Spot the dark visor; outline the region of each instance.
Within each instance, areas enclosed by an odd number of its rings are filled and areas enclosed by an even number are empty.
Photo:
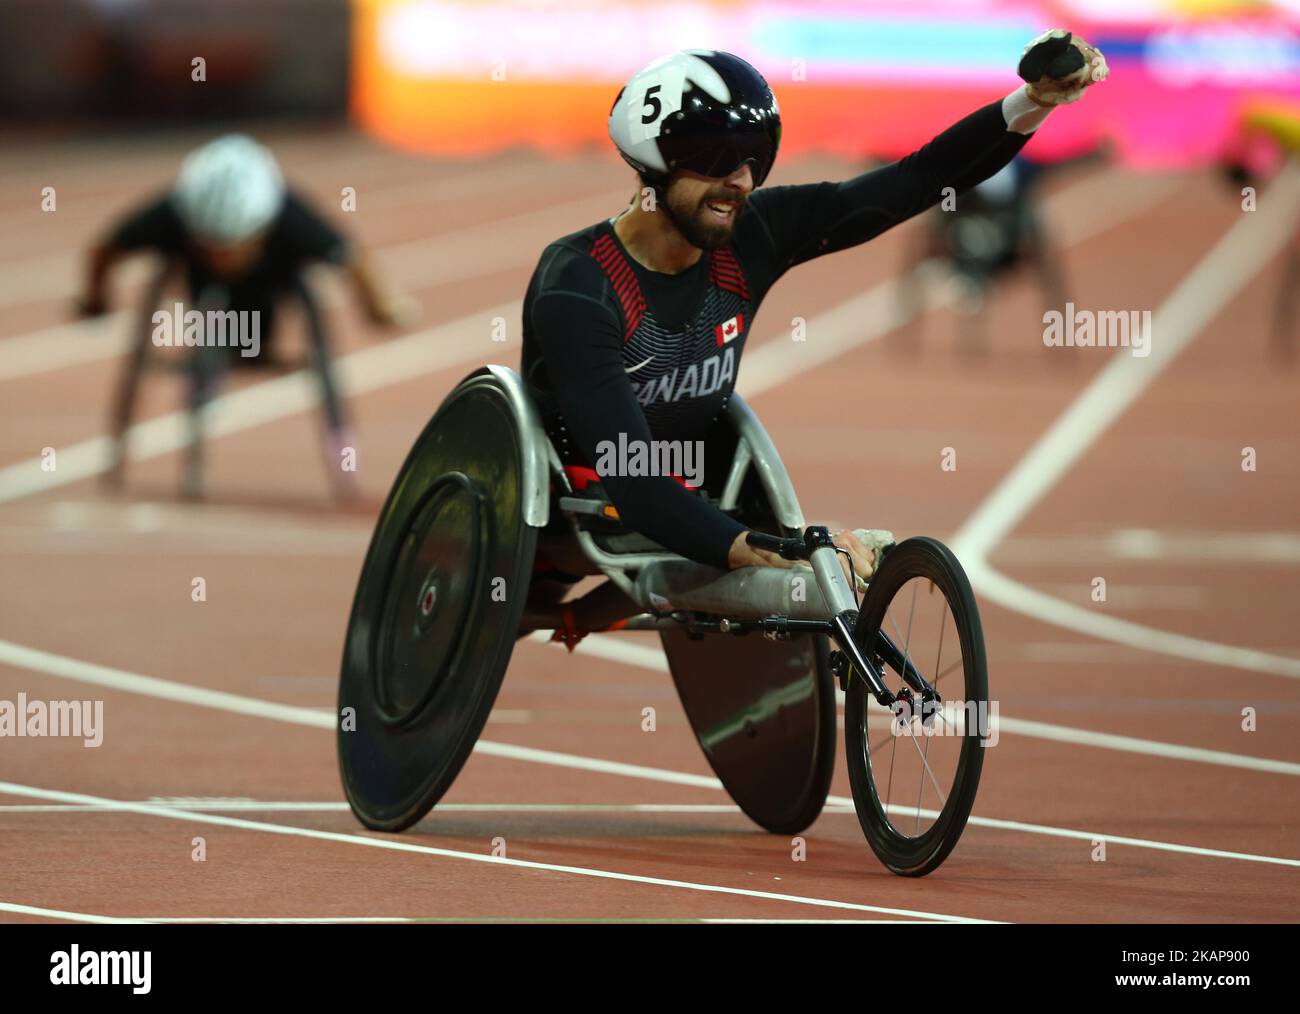
[[[670,170],[685,169],[701,175],[720,178],[728,176],[747,163],[751,166],[758,187],[770,172],[779,145],[781,129],[779,116],[768,110],[750,110],[743,119],[721,110],[701,116],[698,111],[688,126],[671,122],[665,124],[659,143]]]

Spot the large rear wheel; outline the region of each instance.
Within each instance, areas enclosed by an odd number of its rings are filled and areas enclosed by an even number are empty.
[[[486,382],[464,384],[451,394],[422,433],[403,466],[379,520],[361,572],[345,642],[340,684],[338,750],[342,780],[351,808],[365,827],[398,832],[422,818],[449,788],[469,756],[495,702],[518,633],[535,551],[536,529],[524,523],[522,448],[517,424],[503,391]]]

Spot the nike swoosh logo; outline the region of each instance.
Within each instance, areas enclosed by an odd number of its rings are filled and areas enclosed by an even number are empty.
[[[636,366],[631,368],[625,368],[625,373],[633,373],[639,370],[653,361],[653,356],[648,358]]]

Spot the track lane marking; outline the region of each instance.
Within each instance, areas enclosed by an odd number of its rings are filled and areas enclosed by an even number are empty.
[[[983,596],[1012,611],[1097,638],[1194,661],[1300,679],[1300,660],[1249,648],[1223,644],[1142,625],[1097,612],[1046,595],[999,572],[988,561],[989,554],[1061,480],[1112,425],[1289,241],[1300,204],[1300,169],[1288,167],[1268,190],[1268,214],[1242,214],[1153,314],[1151,354],[1143,359],[1118,352],[984,499],[953,538],[953,551],[962,561],[975,588]]]
[[[908,919],[878,919],[868,918],[848,919],[672,918],[619,919],[551,917],[409,917],[357,916],[326,917],[115,917],[1,902],[0,911],[82,923],[135,924],[232,924],[236,925],[285,924],[377,924],[448,923],[467,924],[503,922],[510,923],[629,923],[677,924],[850,925],[858,924],[927,926],[950,924],[939,921]]]
[[[898,279],[891,278],[813,318],[809,327],[824,337],[792,358],[787,343],[774,338],[751,351],[744,389],[745,396],[753,396],[887,334],[879,324],[863,331],[862,319],[901,322],[898,312]],[[309,410],[321,400],[309,370],[300,370],[213,399],[209,406],[209,440]],[[516,317],[523,302],[517,300],[450,321],[337,358],[343,394],[360,394],[452,365],[447,363],[421,368],[417,360],[407,365],[405,374],[383,370],[392,348],[399,347],[409,359],[418,360],[420,343],[444,341],[450,333],[495,316]],[[188,446],[187,412],[174,412],[133,425],[127,434],[130,461],[139,461]],[[39,480],[57,473],[40,471],[41,458],[34,458],[0,469],[0,503],[8,503],[65,483]],[[1174,185],[1164,181],[1140,201],[1108,203],[1109,212],[1089,217],[1070,243],[1078,243],[1115,225],[1166,196]],[[60,471],[66,468],[66,455],[73,455],[75,478],[88,478],[107,470],[112,446],[108,437],[92,437],[61,450]],[[258,411],[244,426],[235,414],[245,404],[237,396],[243,394]],[[279,395],[284,399],[278,412],[270,411]],[[466,355],[455,357],[456,364],[477,358]],[[274,389],[271,396],[256,394],[266,386]],[[1068,188],[1056,197],[1060,201],[1075,191]],[[371,369],[381,374],[380,379],[368,376]]]
[[[629,766],[625,765],[618,765],[607,762],[599,762],[606,765],[603,769],[611,772],[612,773],[626,773],[630,774],[633,772],[623,770]],[[5,497],[3,494],[3,483],[0,483],[0,502],[6,499],[11,499],[11,497]],[[1170,744],[1159,744],[1163,747],[1170,747]],[[332,727],[332,716],[330,716],[330,727]],[[1085,732],[1082,730],[1071,730],[1075,732]],[[516,754],[520,759],[526,759],[522,756]],[[630,766],[634,771],[638,766]],[[504,744],[500,744],[501,747],[508,747]],[[508,748],[511,749],[527,749],[525,748]],[[502,756],[506,756],[509,754],[499,754]],[[787,376],[789,375],[789,371],[787,371]],[[1105,734],[1097,734],[1101,736]],[[870,338],[866,339],[870,341]],[[145,679],[149,679],[146,676]],[[535,757],[530,759],[536,759]],[[652,768],[647,770],[653,770]],[[708,787],[714,787],[713,785]],[[1112,223],[1107,223],[1108,225]]]
[[[177,821],[206,824],[271,834],[446,858],[521,869],[706,893],[744,897],[824,908],[868,912],[947,922],[989,923],[994,921],[884,906],[875,906],[858,903],[631,874],[613,871],[474,853],[354,833],[333,832],[179,809],[153,804],[143,804],[84,794],[60,791],[0,781],[0,793],[60,802],[96,805],[112,811],[132,813]]]
[[[220,691],[213,691],[154,677],[148,677],[40,651],[0,640],[0,664],[178,702],[307,726],[333,730],[335,722],[333,711],[289,706]],[[721,782],[713,777],[479,739],[473,751],[489,756],[719,791],[723,790]],[[967,822],[971,825],[1069,839],[1089,840],[1097,838],[1138,847],[1185,854],[1300,867],[1300,859],[1258,855],[1020,822],[973,816]],[[831,795],[826,802],[838,807],[853,807],[852,798]]]
[[[909,322],[899,299],[902,278],[892,278],[840,303],[808,321],[805,329],[812,339],[800,344],[796,363],[788,333],[771,337],[747,352],[744,369],[736,384],[744,398],[751,399],[871,343]],[[1088,215],[1068,218],[1070,235],[1061,245],[1068,247],[1085,242],[1161,202],[1178,188],[1174,180],[1147,181],[1147,191],[1132,199],[1112,199],[1101,206],[1106,210],[1093,209]],[[1098,188],[1098,180],[1087,178],[1053,195],[1049,209],[1075,201],[1081,193],[1088,195],[1090,204],[1093,191]],[[937,294],[931,285],[924,288],[921,315],[948,306],[953,300],[952,290],[946,286]]]
[[[474,813],[556,813],[579,814],[626,813],[666,814],[742,814],[736,804],[668,804],[496,803],[453,803],[439,802],[437,812]],[[208,800],[181,798],[151,798],[132,802],[205,812],[350,812],[349,804],[338,801],[287,801],[242,799]],[[75,804],[0,804],[0,813],[108,813],[99,806]],[[852,806],[827,806],[826,812],[854,812]]]
[[[999,732],[1028,737],[1172,759],[1204,763],[1291,776],[1300,776],[1300,763],[1231,753],[1135,737],[1113,734],[1006,716],[1000,712],[995,719]],[[660,672],[668,673],[667,661],[660,650],[618,639],[620,635],[594,634],[584,639],[580,648],[591,655],[607,660]],[[535,632],[528,639],[536,643],[548,643],[547,635]]]
[[[512,301],[342,356],[337,362],[339,388],[344,395],[362,394],[482,359],[479,349],[463,341],[467,328],[487,336],[486,322],[497,316],[518,318],[521,302]],[[311,409],[319,402],[319,389],[312,371],[302,369],[215,397],[207,407],[207,438],[212,439],[247,430]],[[103,473],[111,462],[112,439],[101,435],[57,450],[57,471],[42,471],[42,459],[38,456],[0,469],[0,504],[45,492]],[[127,458],[134,463],[181,449],[192,443],[188,411],[180,409],[132,426],[127,437]],[[514,351],[518,341],[499,343],[500,351]]]
[[[250,924],[322,924],[359,923],[406,923],[424,921],[413,917],[370,917],[366,916],[346,917],[210,917],[122,917],[83,913],[0,901],[0,912],[5,912],[80,923],[99,924],[216,923]]]
[[[622,204],[628,197],[627,187],[579,196],[526,209],[486,222],[462,226],[429,236],[383,244],[368,249],[389,271],[388,277],[404,284],[416,277],[420,260],[441,252],[453,257],[455,252],[442,249],[449,245],[473,246],[475,240],[482,240],[484,232],[502,228],[543,226],[553,218],[573,217],[583,213],[602,214],[595,206],[606,209],[612,204]],[[76,293],[84,265],[82,252],[74,251],[48,253],[7,263],[7,269],[0,277],[0,307],[24,306],[43,301],[71,300]],[[485,257],[467,260],[446,276],[447,281],[461,280],[491,270],[491,260]],[[144,261],[134,260],[122,265],[131,284],[135,285],[148,276]],[[511,261],[502,261],[505,267],[528,265],[528,255]],[[430,286],[442,284],[443,278],[431,281],[426,270],[418,278]],[[0,350],[6,341],[25,336],[18,335],[0,339]],[[503,247],[498,246],[496,252],[499,258]]]

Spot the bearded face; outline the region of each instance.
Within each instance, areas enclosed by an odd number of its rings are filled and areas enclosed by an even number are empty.
[[[736,224],[747,205],[748,194],[753,191],[753,176],[747,163],[726,178],[706,177],[683,170],[675,174],[669,184],[661,207],[668,218],[688,242],[704,251],[718,249],[731,244]]]

